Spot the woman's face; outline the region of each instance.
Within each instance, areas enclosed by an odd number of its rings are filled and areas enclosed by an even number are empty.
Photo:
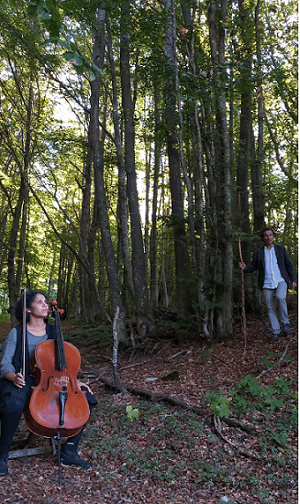
[[[29,309],[28,307],[27,310],[31,317],[39,318],[43,318],[43,319],[48,316],[49,309],[47,300],[43,294],[38,293],[34,298],[34,299]]]

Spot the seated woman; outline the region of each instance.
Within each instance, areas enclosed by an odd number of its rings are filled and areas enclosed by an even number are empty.
[[[34,379],[30,374],[29,361],[39,343],[48,339],[55,339],[56,335],[55,327],[47,323],[47,318],[49,311],[47,298],[42,292],[36,291],[26,292],[27,343],[28,353],[25,377],[20,373],[21,367],[22,341],[22,325],[17,326],[10,331],[5,341],[0,366],[0,404],[1,426],[0,451],[0,475],[8,475],[8,457],[13,437],[18,427],[31,387],[35,385]],[[75,465],[87,469],[93,466],[81,458],[77,451],[79,443],[85,427],[84,425],[82,430],[76,435],[67,439],[61,449],[61,463],[68,465]],[[89,404],[90,413],[97,402],[89,387],[77,379],[77,384],[82,390],[86,390],[86,398]],[[16,317],[22,324],[22,309],[23,301],[21,296],[16,307]]]

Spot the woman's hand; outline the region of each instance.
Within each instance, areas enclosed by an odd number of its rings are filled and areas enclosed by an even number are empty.
[[[25,381],[21,373],[8,372],[5,376],[5,378],[13,383],[16,387],[20,389],[25,385]]]
[[[85,383],[77,379],[76,381],[79,388],[84,387],[91,393],[92,393],[92,392],[89,386]]]

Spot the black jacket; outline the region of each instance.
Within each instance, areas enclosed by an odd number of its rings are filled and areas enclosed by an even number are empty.
[[[290,280],[292,282],[297,282],[296,275],[292,263],[284,246],[274,244],[275,252],[279,269],[282,277],[283,277],[288,285]],[[246,266],[244,270],[245,273],[251,273],[257,270],[258,272],[258,280],[259,288],[262,289],[263,288],[265,273],[264,246],[262,246],[254,252],[253,257],[252,263]]]

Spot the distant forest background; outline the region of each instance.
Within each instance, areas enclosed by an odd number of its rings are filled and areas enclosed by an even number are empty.
[[[270,225],[277,232],[276,241],[286,247],[295,267],[298,259],[297,240],[297,170],[298,34],[296,1],[250,0],[80,0],[1,0],[0,19],[0,299],[2,314],[9,310],[14,324],[14,307],[23,287],[42,290],[51,297],[56,297],[65,317],[87,324],[110,324],[117,312],[116,326],[121,339],[126,338],[126,325],[130,324],[141,339],[154,333],[158,314],[171,311],[177,320],[197,324],[205,339],[224,338],[231,335],[234,321],[241,316],[241,273],[238,267],[240,242],[244,262],[250,262],[253,250],[262,243],[259,234],[264,225]],[[246,311],[259,311],[262,303],[254,274],[245,277]]]

